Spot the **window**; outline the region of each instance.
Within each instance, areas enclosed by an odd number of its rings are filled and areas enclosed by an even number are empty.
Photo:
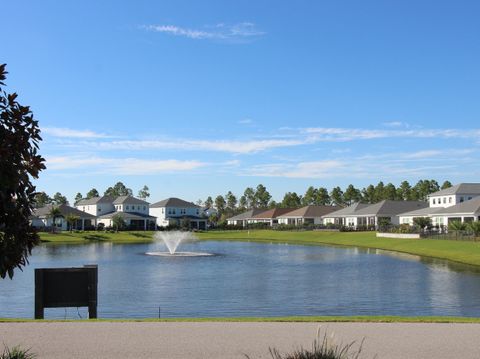
[[[470,196],[469,195],[468,200],[471,200],[473,198]]]
[[[172,214],[172,212],[170,208],[168,208],[168,214]]]
[[[164,209],[163,207],[161,213],[164,214]]]
[[[435,206],[436,202],[436,199],[433,199],[433,203]]]
[[[446,201],[446,197],[443,198],[443,202],[445,205]]]
[[[101,207],[99,207],[98,210],[98,212],[101,212]]]
[[[129,206],[127,204],[126,209],[127,210],[129,210]]]
[[[460,197],[460,202],[464,202],[464,197]]]
[[[199,209],[196,209],[196,214],[199,215]]]
[[[449,203],[452,203],[452,197],[449,197]]]
[[[176,212],[176,210],[175,207],[172,211],[172,215],[173,213],[175,216]]]
[[[146,211],[146,206],[143,206],[143,210]]]

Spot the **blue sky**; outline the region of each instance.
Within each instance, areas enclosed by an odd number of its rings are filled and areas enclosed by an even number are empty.
[[[100,192],[120,180],[137,192],[145,183],[151,188],[151,202],[175,195],[192,201],[232,191],[240,196],[246,187],[263,183],[278,201],[287,190],[303,193],[308,186],[343,187],[351,183],[358,187],[381,181],[397,184],[405,179],[413,183],[423,178],[461,182],[478,182],[480,178],[480,84],[479,1],[190,1],[83,1],[19,1],[2,3],[2,43],[0,61],[8,64],[8,90],[18,92],[22,103],[30,105],[42,129],[41,153],[47,160],[47,168],[37,182],[37,188],[51,194],[59,190],[70,198],[95,186]]]

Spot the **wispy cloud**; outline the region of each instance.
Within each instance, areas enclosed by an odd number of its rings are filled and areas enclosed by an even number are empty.
[[[48,157],[46,162],[48,170],[71,170],[78,169],[83,171],[87,168],[90,173],[108,173],[124,175],[143,175],[165,173],[186,172],[195,170],[208,165],[208,164],[200,161],[192,160],[183,161],[174,159],[162,160],[155,159],[125,158],[120,159],[103,157],[89,156],[86,155],[82,156],[56,156]]]
[[[246,141],[234,140],[210,140],[167,139],[165,140],[126,140],[104,141],[62,141],[62,144],[67,147],[72,147],[87,148],[99,150],[118,150],[139,151],[165,149],[176,150],[210,151],[221,152],[236,154],[251,154],[276,148],[296,146],[308,143],[308,141],[301,139],[263,139]]]
[[[171,25],[162,24],[158,25],[144,25],[140,28],[150,31],[167,34],[174,36],[184,37],[197,40],[216,40],[239,41],[247,41],[265,35],[265,32],[258,30],[254,24],[250,22],[242,22],[237,24],[229,25],[221,23],[220,24],[205,26],[200,29],[195,29]]]
[[[451,138],[478,138],[480,135],[480,129],[427,129],[405,130],[388,130],[366,129],[344,128],[332,128],[319,127],[315,128],[307,128],[303,129],[303,132],[312,136],[312,140],[319,141],[342,141],[365,140],[388,138],[442,138],[446,139]]]
[[[69,138],[106,138],[111,137],[104,134],[95,132],[90,130],[79,130],[67,128],[55,127],[43,127],[42,132],[50,136],[56,137]]]
[[[240,120],[236,123],[240,124],[244,124],[245,125],[254,123],[253,122],[253,120],[249,118],[245,118]]]

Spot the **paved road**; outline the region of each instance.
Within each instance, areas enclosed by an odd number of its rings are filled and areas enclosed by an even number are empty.
[[[25,347],[31,347],[33,352],[38,353],[38,358],[60,359],[71,358],[103,358],[208,358],[229,359],[246,358],[245,353],[251,358],[270,358],[268,348],[272,346],[284,351],[289,351],[300,346],[310,347],[320,324],[322,330],[334,335],[336,342],[360,341],[365,338],[361,358],[372,358],[377,354],[379,359],[404,359],[427,358],[443,359],[460,358],[480,358],[480,324],[446,324],[368,323],[162,323],[110,323],[106,322],[94,323],[83,322],[73,323],[60,323],[0,323],[0,348],[2,342],[10,347],[19,344]]]

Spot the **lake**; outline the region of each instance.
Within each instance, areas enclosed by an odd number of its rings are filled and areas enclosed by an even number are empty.
[[[95,243],[80,245],[45,244],[36,248],[23,272],[17,270],[13,280],[0,280],[0,317],[34,318],[34,268],[81,266],[85,264],[98,264],[99,273],[98,318],[150,318],[167,317],[203,317],[343,315],[458,316],[480,316],[480,271],[475,267],[389,252],[327,246],[308,246],[243,242],[201,241],[182,246],[179,250],[214,253],[209,257],[168,257],[146,256],[146,252],[166,249],[161,243],[145,244],[127,244]],[[84,318],[88,316],[86,308],[45,309],[45,318]]]

